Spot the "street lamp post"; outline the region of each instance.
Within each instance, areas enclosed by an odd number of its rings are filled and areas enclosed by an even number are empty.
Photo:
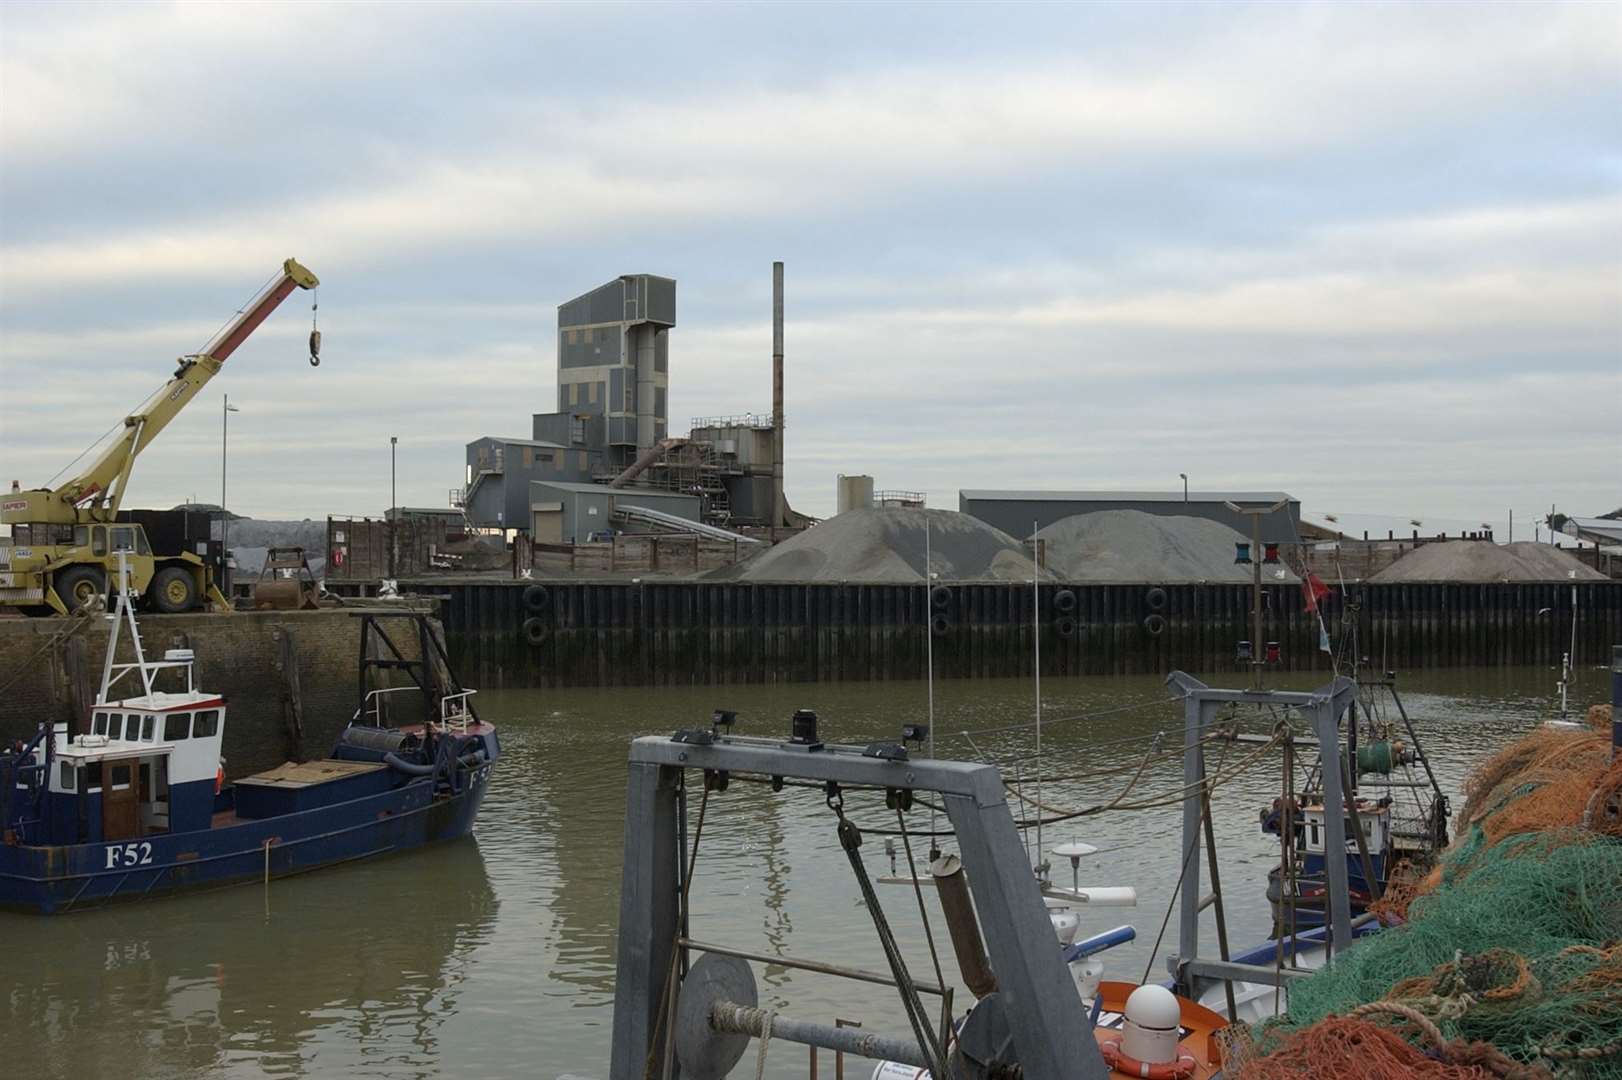
[[[390,436],[391,453],[391,513],[389,530],[391,543],[390,574],[391,578],[397,576],[398,551],[397,534],[399,516],[396,489],[396,460],[397,436]]]
[[[1185,473],[1178,473],[1183,482],[1183,491],[1185,504],[1189,502],[1188,483],[1188,475]]]
[[[223,394],[222,399],[222,462],[221,495],[222,553],[228,554],[228,540],[229,514],[226,508],[228,431],[228,417],[230,413],[241,411],[237,407],[230,405],[228,394]]]

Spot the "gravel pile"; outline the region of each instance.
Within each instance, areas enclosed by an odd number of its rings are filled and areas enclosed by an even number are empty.
[[[1569,553],[1547,544],[1525,541],[1502,545],[1486,541],[1459,540],[1421,545],[1369,579],[1370,583],[1421,582],[1537,582],[1606,580],[1604,575],[1581,563]]]
[[[842,513],[740,564],[713,572],[708,577],[755,581],[808,582],[848,581],[853,582],[904,583],[925,581],[925,523],[927,515],[932,570],[938,580],[1030,580],[1034,568],[1020,541],[973,517],[953,511],[888,508],[863,508]]]
[[[1046,542],[1046,566],[1058,579],[1071,582],[1177,583],[1182,582],[1251,582],[1252,567],[1234,563],[1235,543],[1248,539],[1228,526],[1205,518],[1151,514],[1133,510],[1109,510],[1071,516],[1042,529],[1037,535]],[[1283,566],[1263,566],[1263,583],[1294,582],[1300,580]]]

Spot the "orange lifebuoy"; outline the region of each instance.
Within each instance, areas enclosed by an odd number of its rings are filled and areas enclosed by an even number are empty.
[[[1176,1061],[1167,1063],[1145,1063],[1124,1053],[1120,1040],[1106,1039],[1099,1042],[1100,1050],[1106,1062],[1113,1070],[1145,1080],[1186,1080],[1193,1075],[1197,1067],[1197,1062],[1193,1055],[1179,1047],[1179,1055]]]
[[[223,789],[223,764],[217,768],[216,777],[215,794],[220,795]]]

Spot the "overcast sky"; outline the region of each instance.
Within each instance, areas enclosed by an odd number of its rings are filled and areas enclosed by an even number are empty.
[[[1599,5],[1146,5],[164,6],[6,3],[0,24],[0,480],[41,485],[167,377],[174,357],[195,349],[291,254],[318,273],[325,363],[308,367],[309,294],[293,296],[136,464],[130,506],[219,499],[221,393],[231,394],[230,507],[257,517],[377,514],[389,503],[389,435],[399,435],[399,501],[437,507],[462,480],[465,442],[486,434],[527,437],[531,413],[555,408],[555,305],[623,272],[678,279],[669,400],[673,432],[694,416],[770,410],[770,261],[787,262],[787,486],[796,509],[831,514],[836,473],[872,473],[879,487],[927,490],[932,505],[955,507],[959,488],[1163,488],[1282,488],[1353,528],[1449,529],[1547,512],[1600,513],[1622,505],[1622,7]]]

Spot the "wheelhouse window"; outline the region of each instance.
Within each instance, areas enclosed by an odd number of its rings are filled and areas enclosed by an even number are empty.
[[[109,715],[104,712],[96,712],[93,717],[91,733],[97,735],[107,735],[108,731]],[[120,714],[112,714],[116,718]]]
[[[124,736],[127,741],[137,741],[139,737],[139,731],[142,718],[137,714],[132,713],[127,715]]]
[[[71,792],[76,790],[77,770],[73,763],[65,761],[60,763],[60,786],[65,791]]]
[[[195,714],[195,722],[192,732],[192,738],[212,737],[218,733],[219,710],[203,710]]]
[[[126,789],[130,786],[132,778],[132,766],[127,762],[114,763],[109,766],[109,781],[111,789],[116,790]]]
[[[191,713],[176,713],[165,716],[164,741],[179,741],[187,738],[191,717]]]
[[[154,738],[155,728],[155,717],[149,714],[142,717],[142,725],[141,740],[145,742],[152,742]]]

